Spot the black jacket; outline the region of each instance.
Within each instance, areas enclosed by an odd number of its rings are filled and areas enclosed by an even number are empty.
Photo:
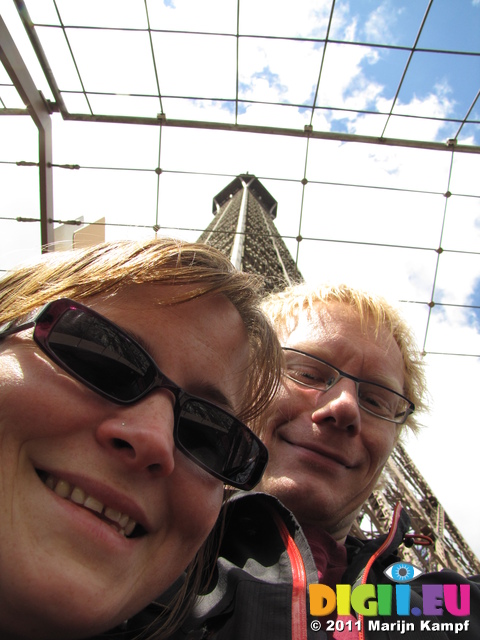
[[[227,504],[225,531],[214,575],[209,592],[200,597],[192,615],[175,638],[195,640],[326,640],[325,622],[320,630],[315,630],[323,619],[310,616],[308,585],[318,583],[318,574],[308,543],[296,519],[276,498],[265,494],[238,492]],[[411,582],[411,607],[423,610],[422,584],[441,584],[470,585],[470,615],[465,618],[452,615],[446,610],[439,617],[419,615],[359,618],[363,637],[367,640],[399,640],[403,638],[418,640],[480,640],[480,577],[469,580],[452,571],[426,573]],[[366,542],[350,537],[346,540],[348,567],[342,579],[343,584],[351,584],[353,588],[362,581],[371,584],[394,584],[384,574],[384,570],[399,559],[396,552],[410,526],[409,518],[401,507],[397,506],[390,532],[386,535]]]

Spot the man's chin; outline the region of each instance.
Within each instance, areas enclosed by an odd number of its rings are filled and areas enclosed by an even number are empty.
[[[258,490],[275,496],[288,508],[296,515],[299,509],[312,509],[312,512],[316,512],[319,507],[319,499],[323,493],[323,498],[320,502],[324,502],[325,492],[320,491],[320,495],[318,495],[318,487],[313,493],[309,486],[310,483],[300,478],[293,478],[289,476],[276,475],[264,477],[261,482],[257,487]],[[330,490],[326,489],[326,493],[330,493]]]
[[[320,527],[333,535],[339,531],[344,532],[349,530],[362,505],[349,508],[339,503],[338,496],[338,485],[317,481],[312,483],[284,476],[272,477],[267,476],[256,489],[275,496],[286,507],[292,512],[301,525],[309,524]]]

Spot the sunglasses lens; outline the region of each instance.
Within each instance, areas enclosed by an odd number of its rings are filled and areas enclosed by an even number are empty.
[[[193,399],[188,399],[182,403],[178,423],[177,438],[179,443],[192,459],[208,470],[220,476],[228,482],[235,486],[252,487],[260,478],[263,467],[260,462],[266,459],[263,446],[246,426],[234,417],[213,405]]]
[[[117,328],[98,316],[81,309],[69,309],[62,314],[48,334],[48,348],[60,364],[89,386],[112,399],[122,402],[128,402],[140,397],[151,384],[155,376],[155,372],[151,362],[143,351],[125,335],[119,332]]]

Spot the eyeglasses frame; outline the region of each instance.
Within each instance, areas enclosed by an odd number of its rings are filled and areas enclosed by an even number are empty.
[[[317,361],[329,367],[339,374],[337,379],[330,385],[323,389],[291,377],[288,373],[284,372],[285,377],[294,382],[303,386],[325,392],[333,387],[343,378],[351,380],[355,383],[357,400],[359,407],[371,415],[388,422],[401,425],[405,423],[410,415],[415,411],[415,405],[408,398],[403,395],[384,385],[359,378],[345,372],[328,362],[316,356],[294,348],[286,347],[282,347],[283,350],[300,354]],[[366,383],[386,390],[394,394],[399,397],[407,403],[407,408],[403,417],[402,421],[394,420],[380,415],[360,404],[359,387],[359,383]]]

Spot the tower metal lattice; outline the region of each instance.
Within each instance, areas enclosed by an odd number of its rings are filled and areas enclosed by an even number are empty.
[[[199,239],[216,247],[228,255],[235,266],[247,272],[260,274],[265,277],[267,291],[280,289],[303,280],[303,279],[283,240],[280,236],[273,222],[276,216],[277,202],[254,175],[243,174],[238,176],[217,195],[213,198],[213,212],[216,216]]]
[[[352,528],[352,533],[361,538],[367,538],[387,531],[391,522],[394,506],[399,500],[407,508],[412,520],[412,531],[432,540],[434,544],[403,547],[398,551],[404,560],[429,571],[450,568],[464,575],[480,574],[480,563],[408,455],[403,445],[398,444],[386,465],[380,484],[365,503]],[[264,276],[266,291],[278,290],[304,280],[274,224],[277,210],[277,202],[256,177],[247,173],[238,176],[213,198],[213,220],[198,240],[208,243],[225,252],[237,268]]]

